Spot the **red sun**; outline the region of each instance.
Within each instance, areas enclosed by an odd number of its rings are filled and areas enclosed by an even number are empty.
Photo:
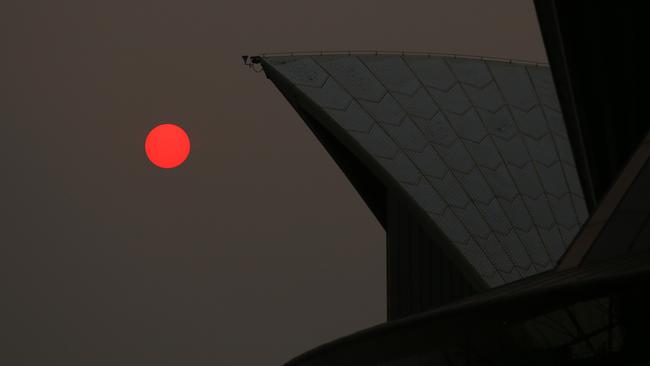
[[[186,132],[181,128],[174,124],[162,124],[153,128],[146,137],[145,144],[145,151],[147,156],[152,163],[158,167],[167,169],[176,167],[183,163],[188,157],[190,150],[190,141]]]

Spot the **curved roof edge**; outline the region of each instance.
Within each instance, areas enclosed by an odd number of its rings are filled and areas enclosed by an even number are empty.
[[[493,61],[528,65],[549,67],[549,63],[545,62],[530,60],[507,58],[503,57],[453,53],[428,51],[404,51],[382,50],[321,50],[319,51],[279,51],[265,52],[250,56],[248,55],[242,56],[246,64],[249,60],[254,63],[258,63],[263,57],[290,56],[302,56],[345,55],[402,55],[446,57],[489,61]]]
[[[404,353],[431,350],[433,345],[448,346],[461,341],[469,329],[484,329],[495,334],[514,323],[524,321],[532,316],[578,302],[606,296],[646,283],[650,280],[650,252],[636,257],[629,257],[563,271],[554,271],[545,273],[464,299],[446,306],[395,321],[377,325],[337,339],[308,351],[288,361],[284,366],[319,365],[336,364],[345,360],[352,360],[361,365],[372,364],[378,359],[386,361],[402,357]],[[368,352],[369,347],[376,351]]]

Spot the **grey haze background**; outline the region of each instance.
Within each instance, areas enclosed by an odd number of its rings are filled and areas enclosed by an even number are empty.
[[[519,0],[405,1],[372,0],[315,2],[302,0],[249,1],[89,0],[7,0],[0,2],[0,167],[0,365],[274,365],[328,340],[385,320],[385,272],[384,233],[351,186],[280,94],[265,77],[242,66],[240,55],[266,51],[359,49],[437,51],[518,58],[543,61],[545,57],[532,2]],[[189,133],[194,147],[188,161],[179,169],[168,171],[152,167],[144,157],[143,142],[148,129],[161,122],[179,122]]]

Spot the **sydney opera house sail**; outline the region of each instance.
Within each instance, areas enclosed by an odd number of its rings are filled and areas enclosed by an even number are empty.
[[[431,226],[439,235],[428,235],[435,245],[444,247],[464,270],[476,275],[478,286],[495,287],[551,269],[566,250],[588,215],[573,156],[549,68],[545,66],[475,59],[412,55],[343,55],[262,56],[261,62],[267,75],[311,123],[337,139],[350,154],[363,162],[386,190],[409,201],[421,213],[418,217],[420,226]],[[389,240],[393,228],[389,220],[387,227]]]

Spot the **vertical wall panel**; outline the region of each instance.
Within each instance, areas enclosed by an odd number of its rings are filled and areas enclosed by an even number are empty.
[[[406,199],[398,193],[390,191],[388,199],[387,244],[388,293],[388,317],[390,321],[434,308],[469,295],[474,291],[463,275],[447,257],[436,242],[427,235]]]

